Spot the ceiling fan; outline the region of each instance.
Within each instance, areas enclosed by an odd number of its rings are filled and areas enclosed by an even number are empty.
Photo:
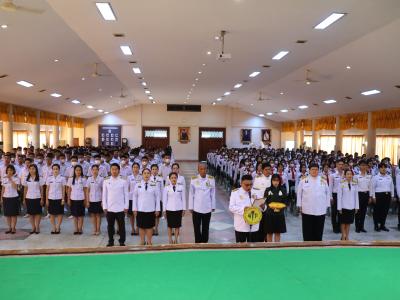
[[[311,78],[310,75],[311,71],[310,69],[306,69],[305,79],[297,80],[295,81],[299,82],[303,82],[308,85],[310,85],[312,83],[317,83],[320,81]]]
[[[270,101],[273,99],[269,98],[263,98],[262,93],[260,90],[259,94],[259,98],[258,96],[257,101]]]
[[[3,0],[0,6],[0,9],[7,12],[24,12],[37,14],[41,14],[46,11],[44,10],[36,9],[28,7],[23,6],[19,6],[15,4],[14,4],[13,0]]]
[[[99,77],[104,77],[109,76],[111,75],[99,73],[98,69],[98,65],[100,64],[96,63],[94,65],[94,72],[90,75],[94,78]]]

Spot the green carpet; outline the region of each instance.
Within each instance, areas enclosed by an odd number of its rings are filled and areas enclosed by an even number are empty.
[[[306,299],[364,300],[373,299],[383,300],[400,299],[400,248],[331,248],[324,249],[241,250],[147,253],[65,256],[10,257],[0,258],[0,298],[7,300],[22,299],[26,300],[47,299],[59,300],[70,299],[78,300],[123,299],[169,299],[174,300],[185,299],[189,300],[206,299],[239,299],[243,300],[262,299],[289,299],[293,300]]]

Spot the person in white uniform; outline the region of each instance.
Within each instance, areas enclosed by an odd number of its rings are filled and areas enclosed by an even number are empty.
[[[83,170],[81,165],[75,165],[73,173],[73,177],[68,179],[68,206],[70,207],[71,213],[74,219],[74,226],[75,228],[74,235],[81,235],[83,228],[83,223],[85,212],[85,207],[87,206],[86,189],[86,180],[83,176]]]
[[[327,209],[330,205],[330,192],[327,183],[319,174],[319,165],[311,162],[309,169],[310,175],[300,181],[298,186],[297,197],[297,206],[302,215],[302,229],[304,241],[322,241],[325,218]]]
[[[102,199],[103,177],[99,176],[99,165],[92,165],[91,170],[93,175],[87,179],[86,185],[87,191],[86,189],[87,194],[86,198],[88,199],[88,211],[91,217],[93,228],[93,235],[99,235],[101,226],[101,218],[103,213],[102,204],[101,206]]]
[[[192,214],[192,218],[195,237],[195,243],[207,243],[209,238],[209,228],[211,217],[211,213],[215,211],[216,206],[215,191],[215,180],[213,176],[207,175],[207,167],[206,163],[201,162],[198,166],[199,175],[192,177],[189,190],[189,209]]]
[[[348,169],[344,171],[344,178],[338,188],[337,201],[337,207],[339,214],[339,219],[341,230],[341,240],[349,240],[349,235],[350,226],[354,221],[355,213],[359,210],[359,198],[357,181],[353,179],[353,174],[352,170]]]
[[[132,173],[128,178],[127,180],[129,185],[129,202],[128,213],[127,213],[129,217],[131,226],[131,235],[138,235],[138,232],[137,223],[135,224],[136,217],[133,213],[132,209],[133,201],[133,194],[135,186],[141,182],[142,178],[141,174],[139,173],[140,169],[140,167],[139,163],[135,162],[132,165]]]
[[[397,206],[398,212],[398,229],[400,232],[400,159],[399,159],[397,167],[396,167],[394,172],[395,172],[396,190],[397,196],[397,200],[398,208]]]
[[[186,208],[186,197],[185,186],[180,185],[179,186],[177,182],[178,178],[178,174],[172,171],[169,176],[169,182],[163,190],[163,195],[162,199],[163,203],[163,213],[167,220],[169,244],[177,244],[179,239],[180,229],[182,225],[182,218],[185,214]],[[174,234],[174,238],[172,237]]]
[[[120,246],[125,246],[126,233],[125,230],[125,214],[127,213],[129,205],[129,192],[128,181],[119,176],[120,168],[119,163],[113,163],[110,168],[111,176],[103,181],[102,201],[102,205],[107,218],[108,240],[107,248],[114,246],[115,221],[117,220],[120,238],[119,241]]]
[[[60,234],[60,229],[63,218],[64,211],[65,197],[65,191],[67,183],[65,177],[60,174],[60,164],[53,164],[52,171],[52,175],[48,176],[46,182],[46,206],[50,215],[50,220],[52,227],[51,234]]]
[[[134,190],[133,197],[133,211],[137,218],[137,223],[139,228],[140,242],[141,245],[152,245],[152,241],[153,229],[155,225],[155,221],[156,217],[160,215],[160,199],[161,197],[159,188],[156,182],[152,182],[150,179],[150,170],[145,168],[142,172],[142,179],[141,183],[136,185]]]
[[[19,213],[19,200],[18,187],[21,183],[16,173],[15,167],[10,163],[6,168],[2,179],[1,202],[4,212],[8,229],[5,233],[8,234],[15,234],[16,232],[17,217]]]
[[[43,199],[43,187],[44,183],[43,179],[39,176],[39,172],[37,167],[34,163],[29,166],[29,172],[27,176],[23,179],[22,184],[24,187],[23,200],[27,209],[27,213],[29,217],[32,229],[30,233],[40,234],[40,225],[42,210],[44,204]]]
[[[229,205],[229,210],[233,213],[234,219],[235,238],[237,243],[254,242],[259,228],[259,224],[251,225],[247,224],[244,219],[244,212],[245,208],[252,206],[255,200],[252,196],[252,185],[253,177],[250,175],[243,175],[241,179],[241,187],[232,191],[231,193]]]
[[[151,167],[151,172],[150,181],[156,184],[159,191],[160,197],[162,197],[163,190],[165,181],[162,179],[164,178],[159,175],[159,168],[157,164],[152,164]],[[161,216],[161,212],[160,215],[156,216],[155,224],[153,234],[156,236],[160,235],[159,234],[158,229]],[[160,199],[160,212],[164,211],[163,210],[163,206],[162,199]]]
[[[371,202],[371,197],[370,195],[371,191],[372,175],[368,174],[367,170],[369,166],[365,160],[361,160],[359,164],[360,172],[356,175],[354,177],[357,182],[358,187],[359,203],[359,207],[358,211],[355,215],[355,229],[357,233],[363,232],[366,233],[364,226],[365,219],[368,206]]]

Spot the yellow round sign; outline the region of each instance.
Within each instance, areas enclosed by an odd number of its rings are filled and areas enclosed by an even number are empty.
[[[246,207],[244,210],[244,219],[247,224],[252,225],[258,224],[261,220],[262,218],[262,214],[261,210],[257,207],[251,206],[253,207]]]

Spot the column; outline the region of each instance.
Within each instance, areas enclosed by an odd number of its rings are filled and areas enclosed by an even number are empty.
[[[40,142],[40,110],[36,111],[36,122],[35,124],[31,124],[32,138],[32,145],[33,145],[35,149],[41,147]]]
[[[319,134],[316,130],[316,119],[312,119],[312,149],[314,150],[318,150],[318,146]]]
[[[72,116],[71,120],[70,127],[68,127],[68,139],[67,141],[70,147],[74,146],[73,145],[74,129],[74,119]]]
[[[299,146],[298,141],[298,134],[297,125],[297,121],[294,121],[294,147],[296,150]]]
[[[57,124],[54,126],[53,131],[53,137],[54,143],[53,147],[56,148],[59,146],[60,136],[60,130],[59,121],[60,117],[59,119],[59,114],[57,114]]]
[[[372,125],[372,112],[368,112],[368,121],[367,140],[367,147],[366,151],[367,157],[371,157],[375,155],[376,153],[376,130]]]
[[[45,141],[46,145],[50,145],[50,133],[48,128],[46,127],[45,133],[46,139]]]
[[[303,145],[304,143],[304,130],[302,127],[299,132],[299,147]]]
[[[10,152],[13,147],[13,109],[11,103],[8,108],[8,112],[9,120],[7,121],[3,121],[3,151],[6,152]]]
[[[336,116],[336,125],[335,127],[336,131],[335,140],[335,146],[334,150],[337,151],[342,151],[343,132],[344,131],[340,130],[340,117],[338,116]]]

